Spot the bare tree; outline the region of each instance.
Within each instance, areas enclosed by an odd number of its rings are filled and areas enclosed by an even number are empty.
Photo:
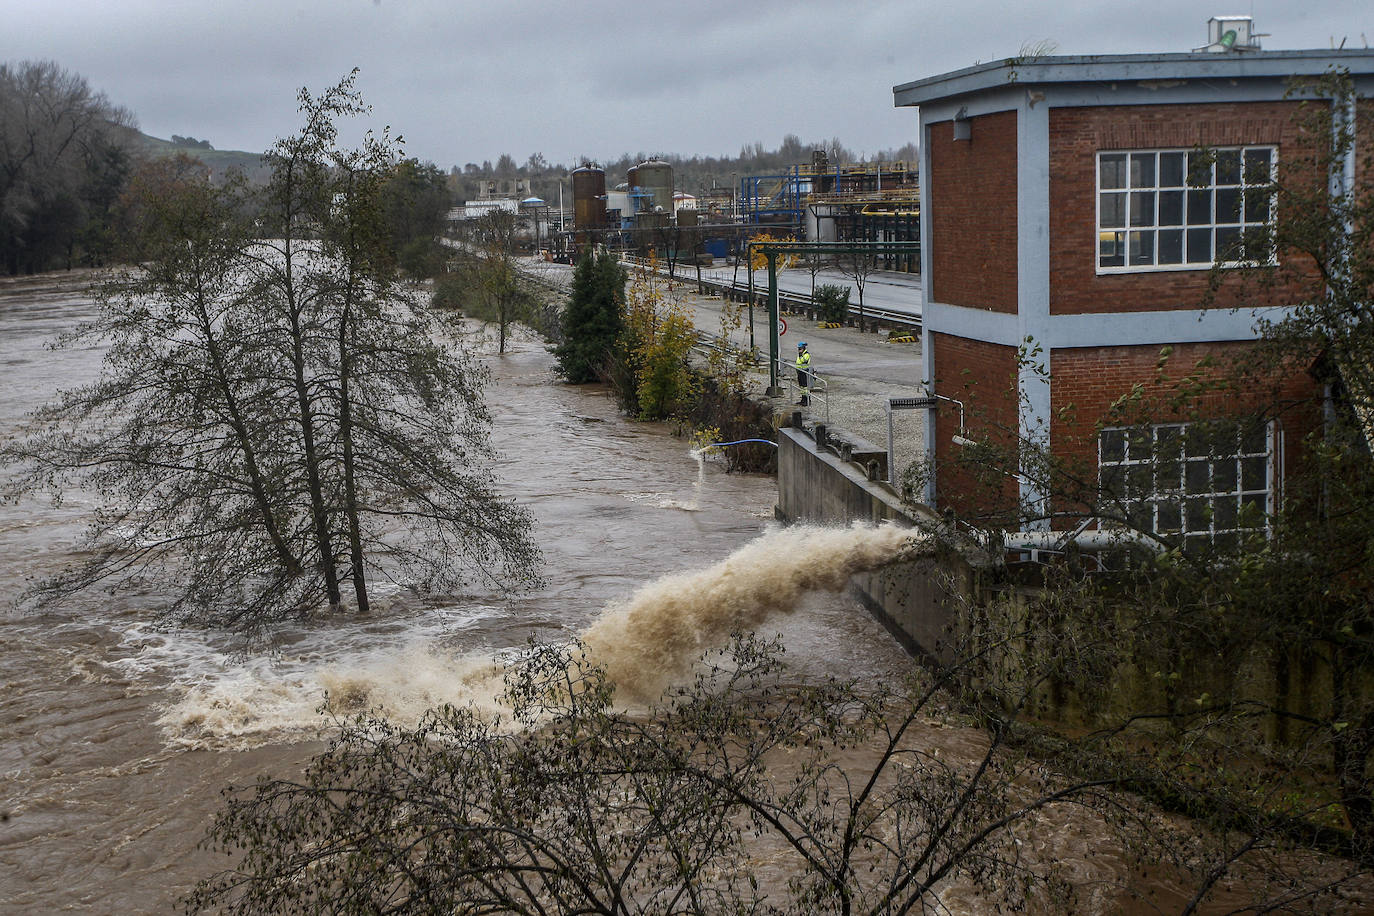
[[[866,330],[866,320],[864,304],[864,292],[866,283],[875,267],[875,257],[869,252],[859,249],[846,252],[837,256],[836,263],[842,274],[853,281],[858,294],[858,330]]]
[[[816,303],[816,279],[819,272],[824,267],[824,263],[819,253],[811,252],[803,263],[803,267],[807,270],[810,278],[810,296],[813,307]]]
[[[186,585],[167,610],[170,617],[257,631],[285,615],[311,612],[320,601],[339,609],[343,583],[351,581],[359,611],[368,610],[367,578],[380,573],[418,590],[445,588],[473,575],[494,582],[531,581],[538,554],[528,539],[529,515],[496,494],[489,469],[489,416],[479,395],[483,372],[470,356],[440,344],[429,312],[398,276],[377,195],[396,158],[385,135],[349,152],[336,145],[336,119],[362,110],[351,76],[318,98],[301,92],[305,127],[269,153],[274,179],[258,197],[237,181],[216,187],[186,160],[151,173],[140,189],[143,263],[103,287],[99,319],[72,339],[107,341],[111,348],[98,383],[70,391],[38,415],[35,433],[6,447],[4,457],[26,463],[25,486],[61,491],[72,483],[95,486],[107,504],[93,524],[89,561],[47,585],[48,597],[99,582],[152,576]]]
[[[1088,660],[1079,652],[1037,655],[1055,662],[991,704],[963,694],[989,725],[988,736],[955,760],[929,744],[929,729],[946,722],[960,679],[980,667],[976,653],[939,672],[919,673],[900,685],[861,688],[851,683],[798,686],[780,665],[777,646],[743,636],[688,687],[673,690],[651,709],[631,716],[613,709],[613,684],[577,647],[532,646],[505,674],[507,718],[485,720],[472,710],[438,708],[415,730],[364,717],[344,724],[339,737],[299,780],[271,780],[233,796],[211,830],[211,844],[235,857],[236,866],[202,882],[188,900],[188,909],[249,913],[293,907],[348,912],[859,913],[946,912],[958,882],[1014,910],[1070,911],[1085,903],[1106,911],[1128,898],[1178,893],[1174,887],[1133,886],[1129,872],[1116,884],[1078,886],[1058,870],[1054,851],[1022,842],[1068,811],[1097,818],[1145,860],[1177,853],[1179,875],[1196,874],[1196,901],[1205,900],[1240,864],[1260,843],[1196,844],[1116,789],[1133,785],[1129,768],[1074,773],[1075,754],[1057,756],[1017,720],[1047,676]],[[1307,861],[1287,886],[1255,884],[1245,899],[1318,911],[1342,902],[1352,870]],[[1001,632],[996,643],[967,642],[964,649],[1005,649],[1030,635],[1020,628]],[[761,885],[749,863],[762,857],[776,864],[776,877]]]
[[[498,352],[504,355],[509,326],[523,314],[524,297],[514,260],[517,222],[515,214],[505,210],[492,210],[481,217],[476,228],[476,234],[481,246],[481,258],[479,282],[498,327]]]
[[[1010,827],[1072,797],[1085,804],[1099,789],[1096,783],[1057,784],[1015,801],[1015,783],[1032,775],[995,739],[969,773],[923,748],[914,735],[947,681],[922,677],[902,689],[867,692],[848,684],[781,688],[777,647],[746,638],[690,687],[674,692],[647,715],[624,715],[612,709],[613,686],[586,656],[566,647],[535,647],[505,676],[509,720],[483,721],[472,710],[438,709],[415,731],[368,719],[347,724],[331,750],[314,761],[303,780],[267,782],[233,800],[211,830],[215,845],[243,856],[235,869],[204,881],[189,900],[190,910],[212,907],[246,913],[290,903],[308,909],[327,901],[337,912],[391,911],[677,913],[768,912],[898,913],[940,907],[943,885],[956,874],[976,874],[985,888],[1012,901],[1046,888],[1024,868]],[[762,843],[796,870],[793,882],[762,889],[751,873],[745,845],[757,851]],[[841,746],[872,751],[861,772],[846,772],[837,759]]]

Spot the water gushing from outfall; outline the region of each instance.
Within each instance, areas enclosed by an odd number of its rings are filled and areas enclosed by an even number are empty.
[[[368,712],[401,724],[413,724],[429,709],[440,704],[470,705],[492,716],[499,712],[505,662],[498,656],[429,644],[411,623],[412,639],[363,651],[338,649],[328,653],[300,647],[303,657],[263,659],[251,664],[203,646],[198,654],[192,636],[158,637],[146,649],[168,640],[166,666],[194,655],[197,680],[158,720],[174,744],[193,747],[245,747],[302,734],[318,734],[329,724],[318,712],[327,691],[329,712],[339,716]],[[659,577],[623,601],[608,605],[580,635],[594,662],[605,666],[622,703],[655,701],[667,686],[685,679],[702,653],[723,646],[732,632],[757,629],[772,617],[793,612],[807,591],[843,589],[852,574],[875,569],[921,548],[920,534],[893,526],[838,528],[798,526],[765,533],[711,566]],[[156,651],[144,651],[138,661],[157,667]]]
[[[660,503],[660,507],[678,509],[693,512],[700,510],[702,492],[705,482],[705,459],[709,450],[704,448],[694,448],[689,450],[688,454],[696,462],[697,472],[693,485],[690,502],[684,503],[674,500],[666,500]]]
[[[732,632],[754,630],[775,615],[790,613],[808,590],[842,590],[852,574],[877,569],[919,549],[925,540],[914,531],[893,526],[837,528],[796,526],[774,531],[752,541],[722,561],[704,569],[665,576],[645,586],[624,602],[610,606],[581,636],[595,661],[605,666],[620,695],[640,700],[654,700],[668,684],[684,676],[703,653],[722,644]]]

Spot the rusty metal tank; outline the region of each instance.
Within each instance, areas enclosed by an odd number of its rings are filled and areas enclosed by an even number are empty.
[[[673,213],[673,173],[671,164],[658,160],[647,160],[630,169],[629,182],[632,187],[638,186],[651,197],[648,209],[657,212]]]
[[[574,224],[576,229],[594,229],[604,227],[606,220],[606,183],[604,170],[593,167],[583,167],[572,171],[572,177],[574,212]]]

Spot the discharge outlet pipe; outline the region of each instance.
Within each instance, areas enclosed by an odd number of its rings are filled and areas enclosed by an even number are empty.
[[[1028,550],[1061,551],[1071,543],[1085,550],[1095,551],[1125,547],[1141,548],[1157,553],[1163,553],[1167,548],[1157,540],[1134,530],[1083,530],[1078,532],[1034,531],[1006,532],[1003,536],[1002,547],[1009,550]]]

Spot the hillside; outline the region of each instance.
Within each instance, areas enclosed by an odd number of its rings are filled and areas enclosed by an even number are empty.
[[[232,150],[218,150],[198,145],[190,138],[177,138],[180,142],[156,138],[135,130],[130,132],[130,145],[138,152],[153,158],[168,157],[181,153],[200,160],[217,175],[236,169],[241,171],[252,181],[266,180],[268,169],[262,164],[262,153]]]

